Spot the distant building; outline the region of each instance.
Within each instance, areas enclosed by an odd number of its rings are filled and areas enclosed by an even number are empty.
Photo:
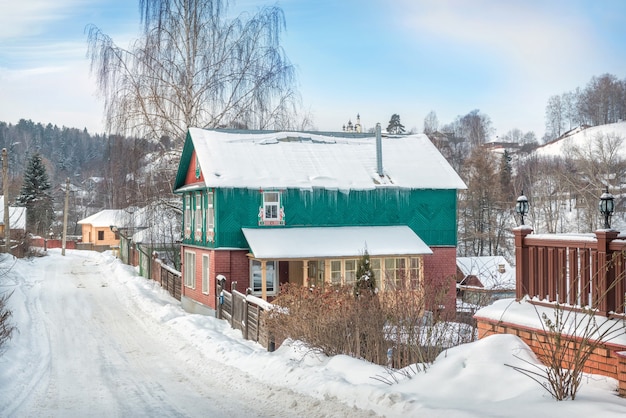
[[[515,296],[515,271],[503,256],[479,256],[477,257],[457,257],[456,261],[457,267],[457,296],[462,303],[478,306],[484,306],[489,304],[496,300],[506,298],[511,298]]]
[[[357,117],[356,122],[353,126],[351,119],[349,119],[348,123],[344,125],[343,126],[343,131],[346,132],[352,132],[361,133],[362,131],[362,127],[360,119],[360,114],[357,114]]]

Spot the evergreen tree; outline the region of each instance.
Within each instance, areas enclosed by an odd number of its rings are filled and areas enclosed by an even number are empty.
[[[371,295],[376,294],[376,283],[374,274],[371,268],[370,256],[366,249],[363,255],[359,261],[357,268],[356,277],[356,281],[354,287],[354,293],[356,297],[367,292],[368,290]]]
[[[405,128],[400,121],[400,116],[397,114],[393,114],[389,123],[387,128],[387,132],[393,134],[401,134],[405,132]]]
[[[51,187],[46,170],[41,157],[40,153],[36,153],[30,158],[24,175],[24,179],[20,194],[17,199],[17,204],[27,208],[26,222],[28,231],[40,235],[45,235],[48,231],[54,218],[53,201],[51,194]]]

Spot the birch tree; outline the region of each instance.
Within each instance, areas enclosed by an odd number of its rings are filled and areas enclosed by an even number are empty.
[[[268,128],[284,128],[292,121],[297,100],[294,69],[281,47],[280,38],[285,26],[283,10],[276,6],[262,8],[255,14],[244,13],[232,18],[228,12],[229,0],[139,0],[142,27],[141,36],[126,49],[116,45],[112,38],[93,25],[88,27],[88,56],[101,93],[104,99],[106,128],[110,133],[148,138],[157,141],[167,136],[180,145],[189,127],[211,128],[226,127],[263,129]]]

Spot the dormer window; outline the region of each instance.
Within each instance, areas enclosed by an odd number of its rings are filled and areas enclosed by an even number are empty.
[[[264,191],[262,194],[263,201],[259,213],[259,225],[284,225],[284,210],[281,204],[281,193],[278,191]]]

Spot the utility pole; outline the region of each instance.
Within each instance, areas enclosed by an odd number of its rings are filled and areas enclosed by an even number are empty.
[[[10,249],[11,247],[10,242],[11,240],[10,235],[9,212],[9,191],[8,168],[8,156],[7,149],[3,147],[2,152],[2,179],[3,183],[4,205],[4,223],[5,245],[5,252],[10,254]]]
[[[71,178],[67,177],[66,182],[65,198],[64,207],[63,228],[62,243],[62,256],[65,256],[66,245],[67,229],[68,210],[69,204],[70,179]]]

